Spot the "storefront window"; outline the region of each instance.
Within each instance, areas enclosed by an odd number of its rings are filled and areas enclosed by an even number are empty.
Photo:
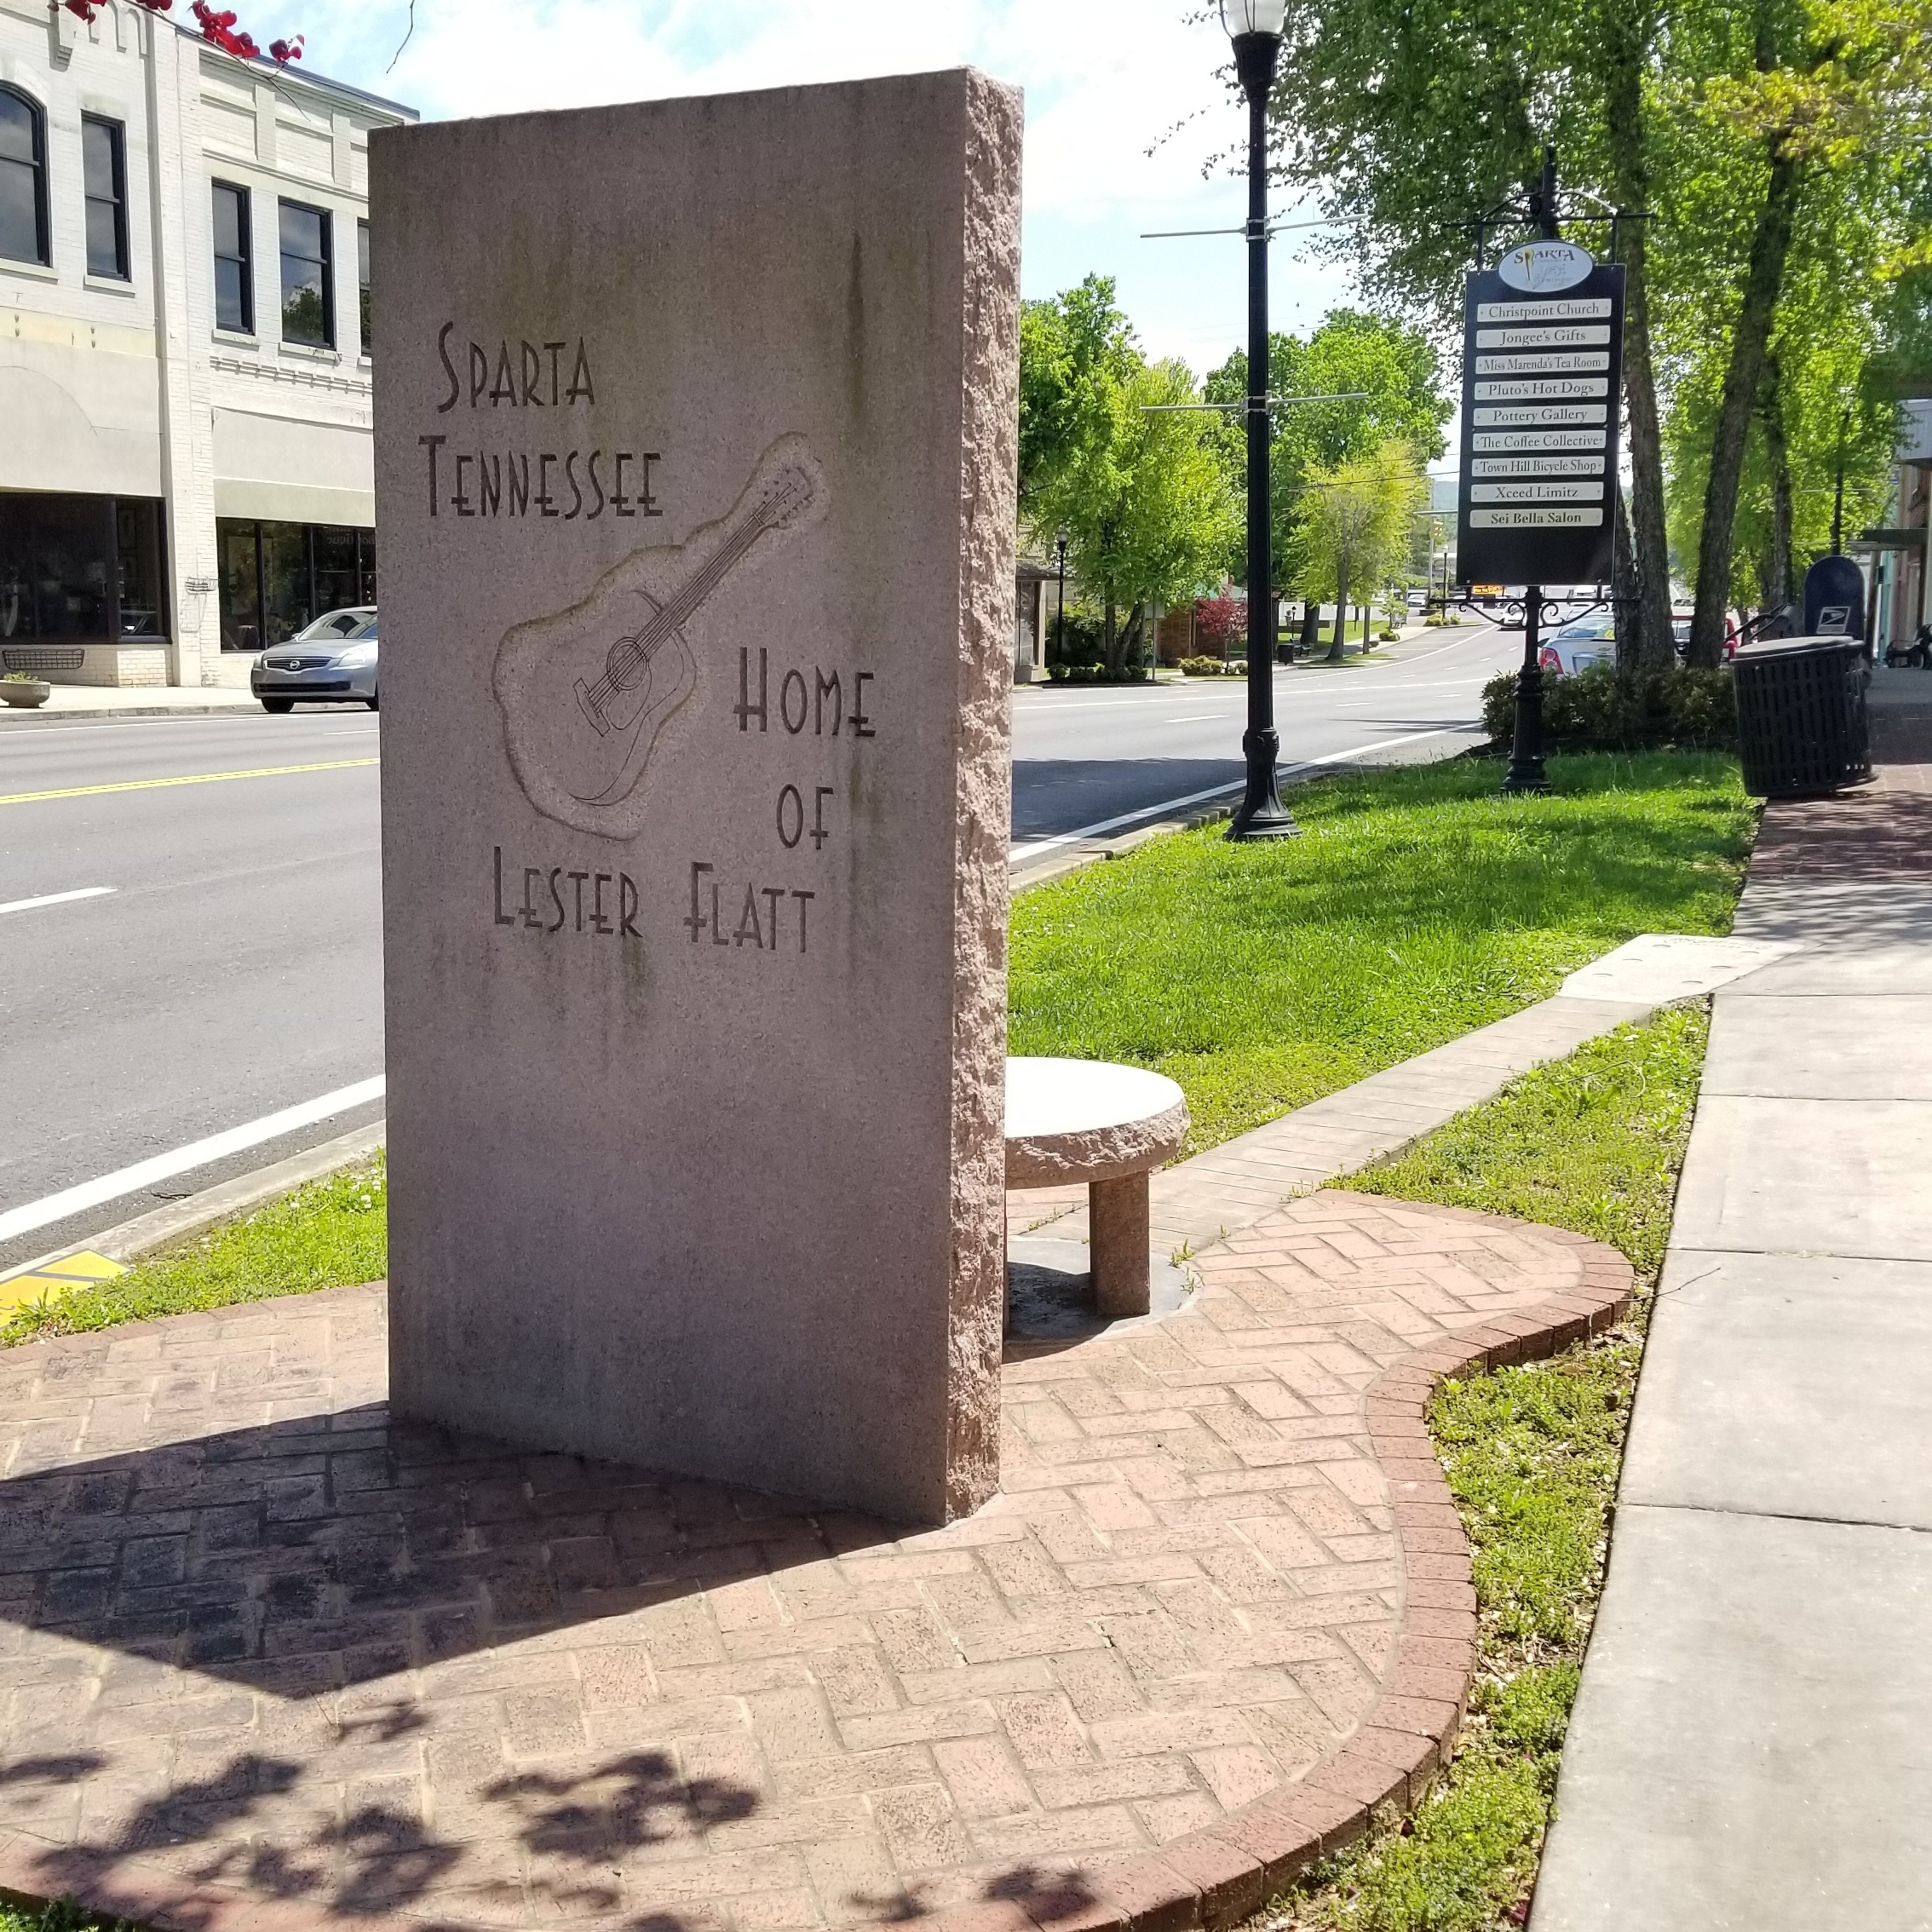
[[[271,647],[294,635],[319,614],[314,600],[308,550],[308,526],[266,522],[261,526],[262,594],[264,643]]]
[[[354,605],[360,601],[357,554],[359,532],[353,528],[315,526],[313,531],[314,565],[314,600],[317,614]]]
[[[64,638],[106,642],[118,636],[160,638],[165,635],[161,505],[153,500],[11,492],[0,493],[0,639]]]
[[[166,633],[161,560],[159,504],[144,500],[118,499],[115,506],[119,635],[130,639],[158,639]]]
[[[219,519],[217,534],[221,567],[221,629],[223,650],[251,652],[284,641],[329,610],[374,604],[376,597],[374,533],[364,528]]]
[[[252,521],[217,520],[221,645],[221,650],[253,653],[261,649],[259,526]]]

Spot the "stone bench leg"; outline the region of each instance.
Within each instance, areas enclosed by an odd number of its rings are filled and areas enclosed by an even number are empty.
[[[1113,1317],[1147,1314],[1151,1307],[1149,1174],[1143,1170],[1123,1179],[1090,1182],[1090,1244],[1095,1308],[1101,1315]]]

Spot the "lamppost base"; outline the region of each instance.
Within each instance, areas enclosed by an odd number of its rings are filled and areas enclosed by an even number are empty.
[[[1520,772],[1513,766],[1501,788],[1503,796],[1541,796],[1552,794],[1553,789],[1539,762],[1533,770]]]
[[[1226,836],[1229,841],[1242,842],[1297,837],[1302,835],[1302,829],[1281,802],[1271,772],[1258,799],[1251,782],[1249,794],[1233,814]]]
[[[1302,828],[1283,809],[1272,815],[1259,814],[1245,820],[1238,814],[1226,836],[1228,841],[1243,842],[1295,838],[1302,836]]]

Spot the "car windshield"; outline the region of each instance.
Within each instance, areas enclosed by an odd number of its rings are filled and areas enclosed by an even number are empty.
[[[298,634],[298,641],[335,641],[373,635],[376,621],[374,612],[365,610],[342,610],[326,613]]]
[[[1610,640],[1614,637],[1614,620],[1610,618],[1594,618],[1578,622],[1564,628],[1557,634],[1559,640],[1574,641],[1596,641]]]

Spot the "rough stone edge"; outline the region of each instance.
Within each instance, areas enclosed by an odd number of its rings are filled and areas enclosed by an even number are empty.
[[[1091,1879],[1057,1881],[1033,1895],[960,1906],[910,1922],[924,1932],[1216,1932],[1245,1920],[1311,1864],[1362,1837],[1378,1817],[1411,1810],[1452,1755],[1475,1672],[1477,1622],[1470,1549],[1428,1429],[1426,1408],[1442,1383],[1459,1372],[1544,1360],[1615,1324],[1629,1308],[1635,1286],[1632,1266],[1618,1251],[1566,1230],[1435,1204],[1414,1204],[1475,1227],[1530,1233],[1576,1252],[1582,1276],[1576,1286],[1536,1306],[1448,1336],[1387,1367],[1363,1393],[1372,1453],[1387,1479],[1406,1571],[1404,1608],[1394,1664],[1377,1699],[1348,1742],[1292,1785],[1258,1800],[1222,1824],[1096,1872]]]
[[[1100,1128],[1011,1138],[1005,1142],[1005,1186],[1009,1191],[1117,1179],[1160,1167],[1182,1150],[1191,1122],[1184,1100],[1156,1113]]]
[[[1363,1393],[1372,1453],[1387,1478],[1406,1570],[1404,1609],[1394,1665],[1375,1703],[1346,1744],[1294,1785],[1261,1799],[1219,1825],[1082,1877],[1051,1881],[1034,1893],[960,1906],[907,1922],[924,1932],[1221,1932],[1246,1918],[1315,1860],[1360,1838],[1377,1819],[1412,1808],[1452,1753],[1476,1668],[1476,1615],[1469,1548],[1427,1427],[1426,1406],[1445,1379],[1475,1366],[1485,1371],[1548,1358],[1621,1320],[1634,1294],[1634,1270],[1619,1251],[1567,1230],[1436,1204],[1412,1204],[1475,1227],[1529,1233],[1578,1254],[1579,1283],[1535,1307],[1451,1335],[1390,1365]],[[344,1915],[294,1900],[269,1900],[137,1861],[106,1861],[19,1829],[0,1828],[0,1898],[36,1910],[58,1895],[73,1895],[86,1912],[161,1932],[417,1932],[423,1922],[382,1914]],[[55,1340],[84,1347],[101,1339],[90,1335]]]
[[[950,1175],[952,1248],[947,1315],[944,1481],[933,1498],[933,1518],[947,1521],[975,1510],[998,1488],[1000,1382],[1004,1295],[1004,1080],[1010,792],[1009,666],[1016,520],[1022,98],[1018,92],[971,68],[954,78],[963,158],[959,240],[963,315],[960,348],[958,625],[956,674],[959,721],[957,743]]]
[[[0,1270],[0,1281],[37,1270],[85,1249],[124,1263],[194,1237],[217,1222],[356,1163],[384,1145],[387,1121],[378,1120],[278,1162],[251,1171],[109,1228],[96,1236],[73,1240],[33,1260]]]

